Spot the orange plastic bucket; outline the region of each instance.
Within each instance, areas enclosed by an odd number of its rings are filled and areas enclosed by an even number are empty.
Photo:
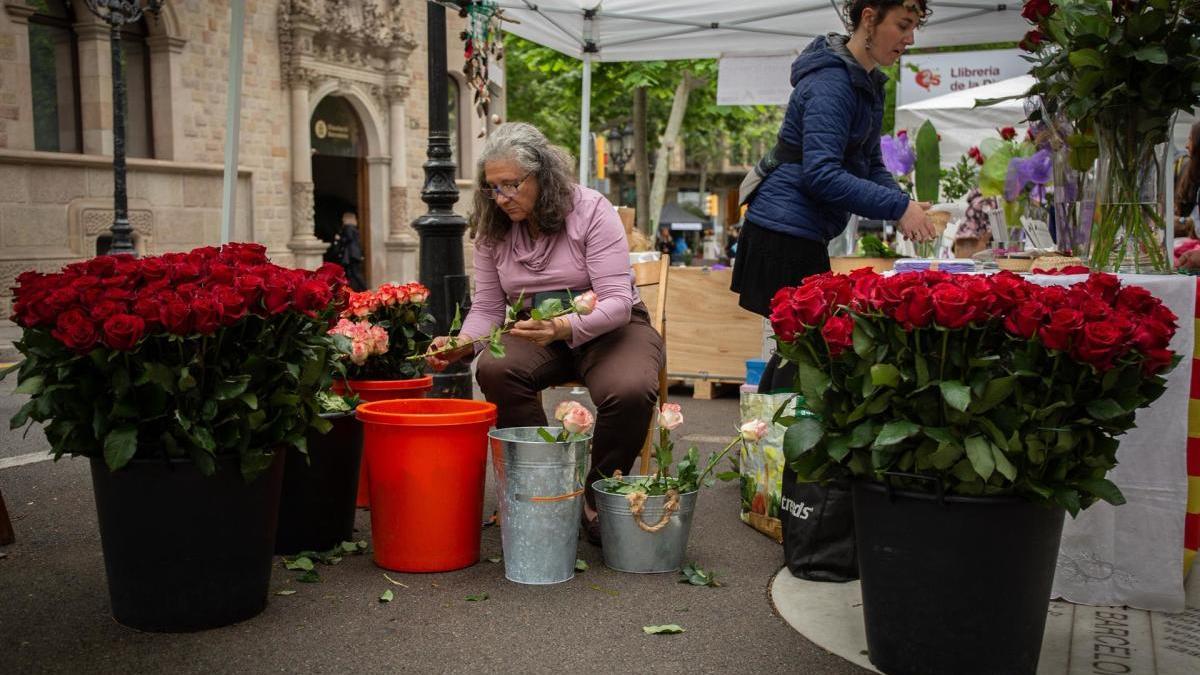
[[[363,403],[356,410],[364,426],[364,454],[371,467],[370,479],[371,521],[375,564],[387,569],[406,572],[439,572],[463,568],[479,562],[481,523],[489,431],[496,419],[496,405],[487,402],[453,399],[402,399]]]
[[[356,393],[363,402],[371,402],[396,399],[423,398],[432,387],[432,376],[425,376],[417,378],[398,380],[350,380],[347,388],[347,380],[335,380],[332,387],[333,391],[340,395]],[[365,508],[370,507],[368,483],[368,467],[365,453],[361,462],[356,501],[356,507]]]

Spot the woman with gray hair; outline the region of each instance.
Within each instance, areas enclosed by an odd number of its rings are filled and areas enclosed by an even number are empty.
[[[485,352],[477,364],[477,379],[487,400],[498,405],[497,427],[546,426],[547,419],[538,394],[543,389],[579,379],[587,386],[597,411],[588,484],[620,470],[628,474],[645,438],[657,395],[657,376],[664,359],[663,345],[634,286],[624,228],[613,206],[603,195],[574,182],[569,154],[551,144],[535,126],[509,122],[491,132],[478,162],[473,222],[476,231],[473,302],[457,339],[461,342],[486,335],[505,321],[507,306],[523,297],[528,302],[545,293],[561,293],[568,288],[572,296],[591,290],[598,296],[594,310],[585,316],[573,314],[542,322],[524,317],[503,338],[506,356],[500,360]],[[586,494],[583,529],[593,545],[601,543],[591,489]],[[439,371],[455,360],[475,355],[474,348],[467,346],[454,352],[426,357],[430,366]],[[445,336],[434,339],[430,352],[444,348],[450,339]]]

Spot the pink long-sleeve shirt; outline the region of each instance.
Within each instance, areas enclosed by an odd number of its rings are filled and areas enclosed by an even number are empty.
[[[503,238],[492,243],[479,238],[474,246],[474,291],[471,309],[461,328],[461,334],[472,338],[485,336],[505,319],[507,305],[523,294],[527,301],[537,292],[592,289],[598,298],[595,310],[586,316],[567,315],[573,332],[568,345],[574,348],[629,322],[632,307],[639,299],[634,283],[623,226],[613,206],[600,192],[576,185],[573,209],[567,217],[565,227],[557,233],[532,239],[523,225],[515,224]]]

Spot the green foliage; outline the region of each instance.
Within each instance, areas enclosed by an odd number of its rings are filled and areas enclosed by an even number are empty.
[[[716,104],[717,60],[594,63],[592,76],[591,127],[596,133],[631,121],[632,93],[637,87],[647,87],[647,152],[656,152],[670,112],[674,89],[687,71],[705,83],[691,92],[682,132],[689,163],[712,167],[725,158],[744,163],[755,162],[773,143],[782,119],[782,106],[720,106]],[[508,120],[532,123],[544,132],[551,141],[577,154],[581,111],[582,69],[578,60],[508,33],[505,39]]]
[[[962,198],[973,188],[978,184],[979,176],[979,165],[971,158],[964,154],[955,165],[942,173],[941,187],[943,196],[947,201],[957,201]]]
[[[681,569],[679,583],[686,583],[695,586],[720,587],[722,584],[717,581],[715,573],[707,571],[701,568],[693,561]]]
[[[1136,3],[1114,3],[1109,0],[1060,0],[1055,11],[1038,26],[1048,38],[1038,47],[1032,73],[1037,81],[1029,93],[1042,96],[1046,114],[1052,116],[1060,110],[1081,129],[1090,129],[1093,123],[1115,126],[1133,123],[1137,134],[1151,145],[1165,138],[1170,117],[1175,111],[1190,109],[1200,103],[1200,6],[1193,0],[1158,0]],[[1135,118],[1129,114],[1134,108],[1140,112]]]
[[[713,475],[714,469],[736,444],[744,442],[740,434],[719,453],[713,453],[701,470],[698,448],[693,445],[677,463],[673,458],[674,448],[668,429],[660,428],[659,441],[655,446],[656,470],[655,475],[633,478],[612,477],[604,479],[600,487],[605,493],[625,495],[640,491],[651,496],[665,496],[670,489],[683,494],[698,491],[701,486],[710,487],[716,480],[727,481],[737,479],[741,474],[736,471],[721,472]],[[676,476],[671,476],[673,462],[676,467]]]
[[[937,131],[931,121],[926,120],[919,130],[916,139],[915,184],[917,196],[919,200],[935,204],[939,199],[939,185],[941,174],[940,142]]]
[[[858,242],[858,249],[862,256],[866,257],[881,258],[898,258],[902,256],[893,250],[876,235],[863,235]]]
[[[666,625],[660,625],[644,626],[642,631],[646,634],[679,634],[685,632],[685,629],[676,624],[668,624]]]

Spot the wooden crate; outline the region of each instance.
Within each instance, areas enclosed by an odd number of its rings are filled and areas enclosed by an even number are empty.
[[[669,273],[666,318],[668,377],[695,383],[697,397],[711,396],[713,383],[740,383],[744,381],[746,360],[760,358],[763,341],[763,318],[739,307],[736,294],[729,290],[733,270],[717,270],[695,267],[672,267]]]

